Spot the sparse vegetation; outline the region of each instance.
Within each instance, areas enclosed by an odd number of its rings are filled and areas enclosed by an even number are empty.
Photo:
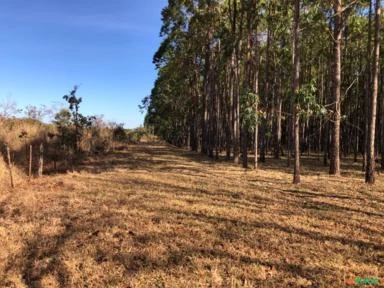
[[[80,104],[83,99],[76,96],[78,87],[76,86],[69,94],[63,97],[68,103],[68,109],[62,109],[55,113],[44,105],[39,108],[35,106],[28,105],[25,109],[25,118],[15,117],[23,111],[17,108],[17,104],[10,99],[4,104],[0,105],[4,111],[0,119],[0,142],[2,154],[5,158],[5,145],[9,146],[11,153],[11,159],[15,167],[17,182],[24,181],[26,173],[29,169],[30,145],[32,145],[32,173],[37,174],[40,144],[44,144],[44,173],[71,171],[88,156],[104,154],[110,151],[118,143],[138,142],[146,133],[144,129],[133,130],[128,134],[122,124],[116,126],[108,124],[101,116],[85,116],[80,113]],[[54,119],[50,125],[41,121],[47,114],[54,114]],[[2,172],[1,179],[3,183],[8,183],[6,173]]]

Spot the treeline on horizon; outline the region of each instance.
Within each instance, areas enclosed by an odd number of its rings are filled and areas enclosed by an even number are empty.
[[[384,169],[384,102],[381,51],[381,2],[377,0],[311,0],[169,0],[167,7],[163,9],[161,35],[163,40],[153,60],[158,70],[158,76],[150,96],[143,99],[143,105],[147,110],[145,123],[154,127],[155,134],[177,146],[185,146],[216,159],[224,151],[227,159],[248,167],[248,151],[253,150],[255,169],[260,161],[264,163],[269,152],[277,159],[284,155],[290,164],[294,156],[294,183],[300,183],[300,157],[302,153],[322,153],[324,165],[329,165],[329,174],[340,175],[341,156],[353,155],[355,162],[361,161],[367,183],[375,183],[375,163],[381,153],[381,168]]]

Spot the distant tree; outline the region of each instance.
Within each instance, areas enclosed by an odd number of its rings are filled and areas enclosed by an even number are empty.
[[[22,112],[22,109],[19,109],[16,102],[9,97],[8,97],[1,103],[0,104],[0,117],[4,117],[6,118],[10,117],[15,116],[21,112]]]
[[[61,141],[62,148],[67,147],[74,147],[76,141],[75,132],[73,128],[73,124],[71,112],[67,109],[62,109],[56,114],[54,118],[54,122],[56,125],[58,129]]]
[[[127,137],[127,134],[123,124],[119,124],[118,126],[113,129],[113,139],[116,141],[125,141]]]
[[[44,105],[42,105],[39,107],[33,105],[29,105],[25,107],[24,112],[25,116],[31,119],[40,120],[40,122],[43,118],[52,114],[52,109]]]
[[[73,123],[75,130],[75,151],[79,151],[79,140],[81,137],[81,121],[84,121],[84,117],[79,113],[80,103],[82,102],[82,98],[76,96],[77,91],[79,87],[75,85],[68,95],[63,95],[63,99],[67,101],[69,105],[69,110],[71,111],[73,118]]]

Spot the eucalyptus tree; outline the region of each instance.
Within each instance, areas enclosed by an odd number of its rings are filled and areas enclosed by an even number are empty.
[[[293,151],[295,156],[295,182],[299,182],[300,155],[316,152],[319,160],[322,152],[324,164],[330,159],[329,172],[336,175],[340,173],[340,158],[353,152],[356,162],[360,153],[368,152],[369,148],[361,139],[374,139],[370,159],[374,158],[379,142],[383,144],[380,152],[384,154],[384,115],[378,114],[381,125],[372,129],[376,108],[368,110],[368,106],[377,106],[373,102],[382,87],[381,81],[374,79],[376,63],[383,65],[376,53],[370,53],[370,17],[368,0],[332,0],[324,1],[302,0],[298,2],[291,0],[169,0],[168,5],[163,11],[162,42],[154,57],[154,62],[158,70],[158,76],[150,96],[144,99],[143,104],[147,110],[146,123],[155,127],[155,133],[177,146],[187,146],[206,155],[218,158],[224,150],[226,159],[238,163],[242,154],[244,167],[248,167],[248,153],[251,148],[254,153],[254,167],[257,168],[259,159],[263,162],[270,155],[278,159],[286,154],[288,163]],[[323,112],[317,117],[311,117],[319,111]],[[377,108],[384,111],[384,103]],[[371,131],[365,129],[367,123]]]
[[[332,127],[331,157],[330,168],[330,174],[335,175],[340,175],[340,132],[341,110],[341,52],[343,20],[343,11],[342,0],[333,0],[334,18],[333,40],[334,44],[333,53],[333,79],[332,98],[333,104]]]
[[[367,155],[367,163],[365,181],[368,183],[373,184],[375,181],[375,143],[376,123],[377,103],[378,87],[380,62],[380,28],[381,6],[380,0],[376,0],[375,7],[375,26],[374,47],[372,79],[373,79],[373,84],[372,93],[370,99],[370,108],[368,136]]]
[[[294,175],[293,184],[299,184],[301,180],[300,179],[300,134],[300,110],[299,101],[300,77],[300,21],[300,0],[295,0],[294,18],[293,33],[293,60],[294,64],[293,77],[293,91],[295,98],[295,104],[293,109],[294,121],[294,146],[295,156]]]

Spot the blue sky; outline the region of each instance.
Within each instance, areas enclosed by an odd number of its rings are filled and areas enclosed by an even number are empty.
[[[108,120],[125,123],[128,129],[141,125],[144,117],[139,111],[138,107],[142,98],[149,94],[156,76],[152,58],[160,42],[159,33],[161,25],[161,10],[166,6],[166,0],[35,0],[2,0],[0,12],[0,103],[10,98],[22,108],[29,104],[34,105],[44,104],[49,106],[56,102],[63,103],[62,97],[76,84],[81,85],[77,95],[83,98],[81,109],[82,113],[88,115],[103,115]]]

